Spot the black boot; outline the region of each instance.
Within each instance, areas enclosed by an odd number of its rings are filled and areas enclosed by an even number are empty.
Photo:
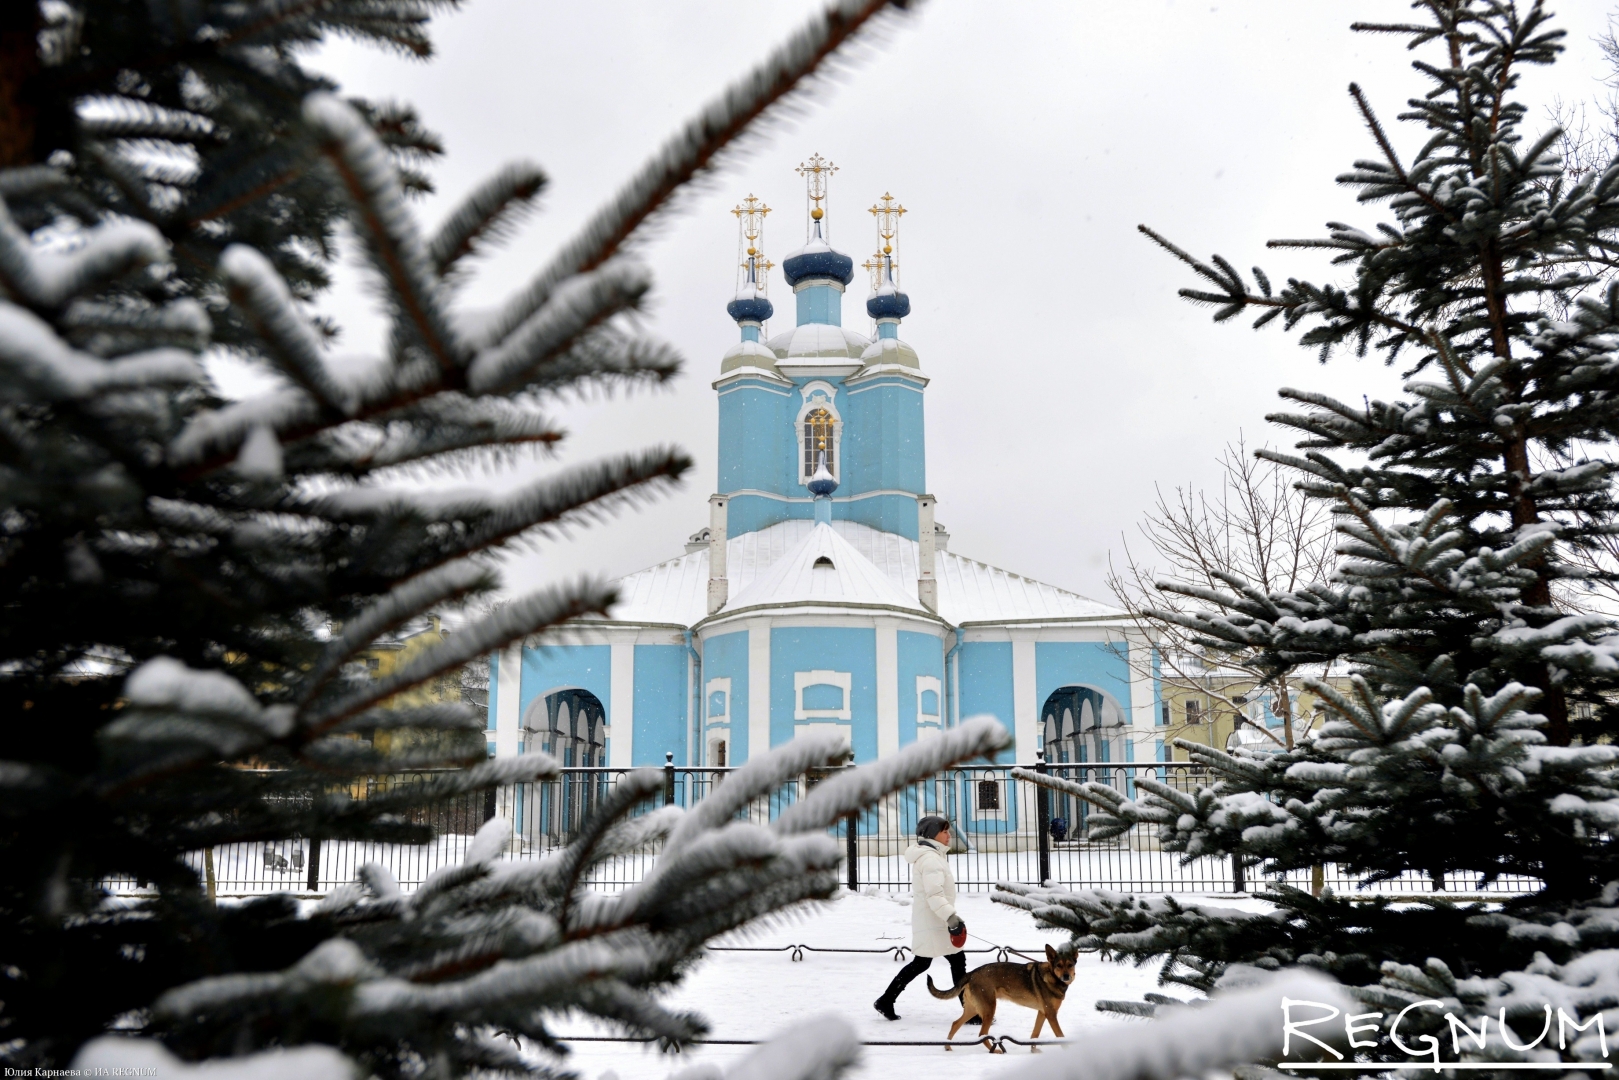
[[[886,1019],[890,1021],[896,1021],[901,1018],[894,1010],[894,998],[886,994],[873,1003],[875,1009]]]

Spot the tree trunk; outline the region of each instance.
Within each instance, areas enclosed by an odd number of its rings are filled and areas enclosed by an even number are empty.
[[[0,5],[0,168],[9,168],[36,163],[35,155],[38,109],[31,97],[32,83],[39,70],[38,35],[38,9],[36,3],[15,1]]]

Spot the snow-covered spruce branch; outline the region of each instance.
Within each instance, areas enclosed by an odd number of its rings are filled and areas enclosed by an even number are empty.
[[[687,183],[716,167],[720,153],[788,102],[821,67],[874,27],[887,8],[903,9],[910,4],[885,0],[834,0],[751,72],[729,88],[667,142],[520,293],[507,302],[479,338],[484,346],[505,340],[547,302],[560,284],[611,259]]]
[[[359,480],[382,470],[399,469],[418,473],[455,471],[460,466],[499,464],[511,459],[524,447],[549,447],[562,440],[566,431],[546,415],[499,397],[472,398],[448,391],[392,413],[385,424],[337,428],[318,439],[302,441],[286,449],[286,465],[292,473],[327,471]]]
[[[680,368],[680,354],[670,345],[655,338],[636,335],[616,326],[605,325],[592,328],[563,352],[546,360],[528,374],[525,390],[557,395],[586,385],[599,386],[643,382],[662,383],[673,377]]]
[[[467,370],[467,388],[479,394],[509,391],[522,386],[539,367],[580,339],[586,332],[613,315],[638,305],[652,285],[650,272],[645,267],[621,258],[574,276],[552,291],[540,308],[497,342],[478,352]]]
[[[1174,1080],[1258,1062],[1276,1062],[1283,1057],[1284,1033],[1281,1005],[1284,1000],[1318,1002],[1341,1013],[1351,1010],[1354,1004],[1341,986],[1315,973],[1289,972],[1251,987],[1218,993],[1199,1009],[1164,1011],[1160,1019],[1146,1025],[1128,1025],[1111,1029],[1106,1036],[1089,1039],[1084,1053],[1049,1054],[1009,1072],[1015,1080]],[[1323,1052],[1295,1038],[1291,1043],[1289,1061],[1313,1060]],[[1313,1018],[1321,1013],[1312,1009],[1308,1015]]]
[[[972,717],[935,738],[911,744],[890,757],[831,777],[816,785],[805,798],[786,808],[771,825],[777,833],[790,834],[825,828],[886,795],[950,767],[978,757],[988,757],[1011,744],[1011,737],[1004,727],[990,716]]]
[[[663,789],[664,779],[661,769],[648,768],[634,770],[621,776],[597,810],[566,849],[560,855],[555,869],[563,900],[556,919],[562,926],[568,925],[571,906],[586,872],[597,860],[598,849],[621,820],[633,810]]]
[[[202,352],[209,343],[212,329],[211,322],[202,304],[187,297],[158,306],[126,300],[115,301],[73,300],[61,314],[56,323],[59,332],[70,342],[99,357],[109,357],[161,347],[170,347],[195,352]]]
[[[851,753],[848,740],[838,733],[807,733],[748,761],[727,775],[725,783],[715,787],[687,813],[665,844],[662,862],[670,859],[698,838],[729,823],[756,798],[770,794],[783,784],[810,771],[843,763]]]
[[[315,701],[301,711],[300,722],[309,731],[319,733],[392,696],[525,637],[586,614],[603,614],[617,596],[615,588],[602,582],[584,581],[571,585],[548,588],[503,605],[450,639],[422,652],[384,678],[371,681],[329,702]]]
[[[116,392],[167,388],[199,383],[203,378],[203,369],[193,353],[180,348],[162,348],[106,360],[74,348],[56,334],[51,325],[27,309],[0,300],[0,369],[11,386],[4,396],[16,397],[19,392],[41,402],[84,400]]]
[[[446,315],[432,262],[405,202],[394,162],[372,128],[354,108],[331,94],[317,93],[304,100],[303,118],[315,134],[353,201],[355,225],[371,252],[375,264],[389,288],[396,311],[395,328],[409,327],[411,339],[423,346],[446,376],[464,366],[467,351]]]
[[[372,806],[384,809],[417,807],[424,803],[511,784],[553,779],[560,775],[561,765],[551,756],[537,752],[528,752],[520,755],[492,760],[467,768],[433,776],[423,781],[401,786],[371,797]]]
[[[309,497],[303,507],[316,518],[378,526],[394,520],[470,524],[463,535],[452,540],[436,561],[447,561],[476,553],[545,525],[574,524],[603,519],[630,499],[649,497],[661,485],[671,484],[690,467],[690,458],[678,450],[655,448],[564,469],[496,498],[481,488],[462,488],[446,490],[400,488],[363,484]]]
[[[60,308],[98,285],[138,267],[168,261],[168,247],[157,230],[146,223],[131,221],[111,221],[85,231],[78,246],[66,251],[41,251],[16,224],[2,199],[0,202],[0,288],[8,300],[37,309],[50,310]]]
[[[337,382],[326,366],[319,337],[298,310],[284,279],[261,253],[246,244],[234,244],[224,251],[218,264],[233,303],[245,312],[267,347],[265,351],[290,378],[326,408],[347,415],[355,405],[351,391]]]
[[[341,666],[387,631],[433,608],[495,587],[498,579],[490,568],[466,560],[447,564],[406,580],[345,623],[338,637],[330,643],[302,680],[303,689],[299,696],[300,703],[308,701]]]
[[[377,708],[360,713],[327,730],[330,735],[403,729],[485,731],[487,724],[487,709],[463,701],[450,702],[433,702],[421,705]]]
[[[857,1031],[843,1017],[828,1012],[796,1022],[787,1030],[763,1043],[725,1071],[722,1080],[835,1080],[859,1062],[862,1051]],[[669,1080],[719,1080],[712,1066],[697,1066],[672,1075]]]
[[[523,161],[506,166],[479,185],[448,215],[428,243],[427,252],[434,269],[442,280],[461,267],[462,261],[476,254],[489,244],[503,237],[529,210],[548,182],[548,176],[538,167]]]
[[[332,1027],[334,1043],[358,1061],[368,1063],[396,1024],[426,1025],[447,1016],[468,1016],[550,1045],[547,1018],[581,1010],[630,1032],[682,1043],[707,1029],[701,1018],[664,1009],[653,995],[676,978],[708,938],[799,901],[829,897],[838,887],[839,845],[823,833],[787,835],[734,818],[734,801],[703,814],[706,799],[687,813],[671,806],[639,819],[627,817],[662,787],[658,769],[627,775],[568,849],[541,860],[502,860],[512,834],[510,822],[498,817],[481,827],[461,864],[437,871],[411,895],[382,866],[362,867],[362,883],[336,891],[319,906],[342,936],[327,941],[282,972],[225,974],[169,990],[154,1007],[154,1020],[181,1042],[227,1017],[236,1020],[322,1008]],[[680,827],[711,819],[716,823],[659,858],[647,882],[617,895],[584,886],[584,874],[602,859]],[[758,795],[847,754],[841,737],[821,736],[779,746],[726,780]],[[853,1038],[821,1039],[812,1050],[800,1044],[801,1025],[788,1041],[797,1060],[788,1075],[833,1076],[852,1058]],[[865,793],[874,802],[907,778],[884,773],[885,783]],[[487,1065],[487,1047],[468,1041],[456,1051]],[[777,1068],[780,1047],[757,1051],[755,1065]],[[516,777],[479,775],[482,784]],[[422,947],[402,950],[406,937]],[[497,760],[472,773],[508,764]]]
[[[356,1064],[331,1047],[315,1044],[193,1063],[185,1061],[169,1051],[160,1040],[109,1035],[92,1040],[84,1045],[73,1059],[71,1067],[88,1075],[111,1075],[120,1070],[135,1069],[142,1075],[185,1080],[281,1080],[292,1075],[304,1080],[353,1080]]]

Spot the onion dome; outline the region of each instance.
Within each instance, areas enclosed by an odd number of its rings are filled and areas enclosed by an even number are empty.
[[[823,238],[821,224],[821,209],[812,210],[813,236],[806,245],[788,255],[782,262],[784,276],[789,286],[795,287],[802,281],[818,278],[829,278],[847,286],[853,279],[854,264],[852,258],[833,249]]]
[[[907,295],[897,289],[891,278],[867,299],[866,308],[869,316],[876,320],[888,318],[901,319],[910,315],[910,302]]]
[[[726,311],[731,318],[739,323],[747,321],[763,323],[769,320],[774,314],[773,306],[769,299],[750,281],[739,291],[734,299],[727,304]]]
[[[830,496],[839,486],[837,481],[827,469],[823,452],[818,458],[816,470],[807,484],[809,491],[817,497],[823,497]]]
[[[814,474],[806,485],[811,495],[830,495],[837,490],[837,482],[826,470],[826,455],[822,454],[814,467]]]

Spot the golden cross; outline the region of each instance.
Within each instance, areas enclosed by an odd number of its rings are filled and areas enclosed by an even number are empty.
[[[740,265],[745,270],[754,264],[757,282],[762,285],[767,274],[774,264],[763,258],[760,241],[765,216],[769,214],[772,209],[751,193],[730,212],[737,217],[742,234],[743,258]]]
[[[891,193],[886,192],[868,211],[874,217],[878,234],[878,249],[871,260],[862,265],[871,273],[874,291],[882,286],[886,270],[890,272],[898,266],[894,259],[894,249],[900,217],[908,211],[895,200]]]
[[[806,179],[808,197],[815,203],[815,210],[821,210],[820,203],[826,198],[827,181],[839,168],[818,153],[814,153],[794,170]],[[814,215],[818,219],[820,215]]]

